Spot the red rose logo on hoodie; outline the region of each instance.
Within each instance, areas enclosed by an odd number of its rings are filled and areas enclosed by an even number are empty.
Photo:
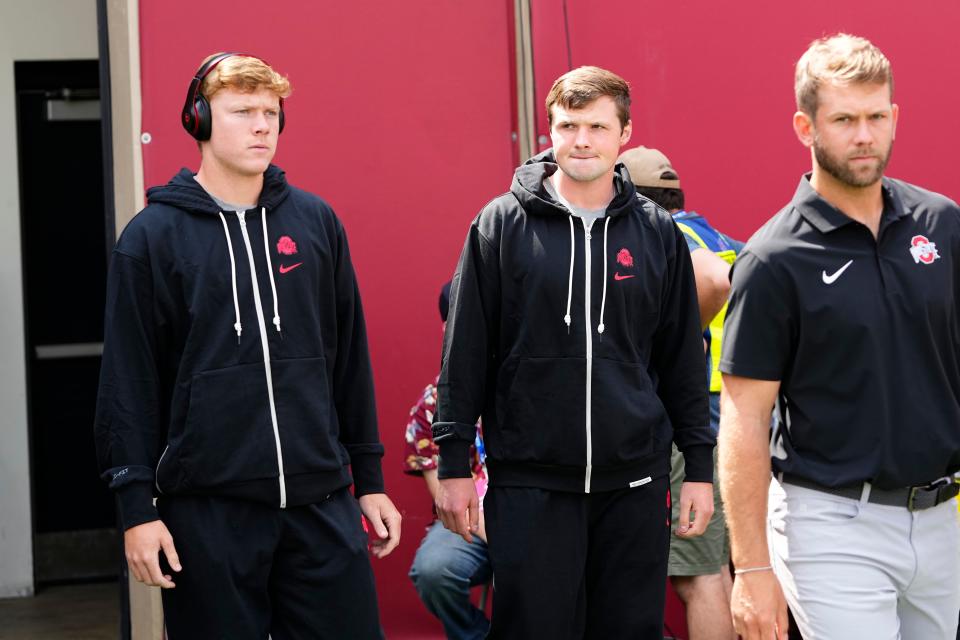
[[[628,249],[623,248],[618,252],[616,257],[617,263],[626,268],[630,268],[634,266],[634,262],[633,258]]]
[[[281,236],[277,244],[277,250],[280,255],[293,255],[297,253],[297,246],[293,239],[288,236]]]

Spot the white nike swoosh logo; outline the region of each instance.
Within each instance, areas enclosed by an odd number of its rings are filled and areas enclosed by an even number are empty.
[[[822,273],[822,278],[824,283],[829,285],[834,283],[852,263],[853,261],[851,258],[847,263],[834,273],[832,275],[828,275],[825,270]]]

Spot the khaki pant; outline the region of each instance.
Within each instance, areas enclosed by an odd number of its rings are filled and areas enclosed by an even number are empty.
[[[912,512],[902,507],[890,507],[842,497],[773,480],[770,484],[768,534],[774,568],[805,640],[956,640],[960,607],[960,529],[955,498],[931,509]]]

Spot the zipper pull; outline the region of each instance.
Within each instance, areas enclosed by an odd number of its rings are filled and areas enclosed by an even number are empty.
[[[242,227],[246,227],[245,216],[245,212],[243,211],[237,211],[236,213],[239,219],[239,221]]]

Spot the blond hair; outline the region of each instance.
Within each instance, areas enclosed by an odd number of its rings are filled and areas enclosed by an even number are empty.
[[[892,100],[893,90],[893,77],[889,61],[881,51],[866,38],[841,33],[815,40],[797,62],[795,74],[795,92],[797,108],[811,117],[815,117],[818,106],[818,89],[826,82],[842,84],[888,84]]]
[[[231,55],[220,62],[207,74],[200,88],[200,92],[208,101],[220,90],[229,87],[245,93],[255,91],[262,88],[272,92],[282,99],[287,98],[292,92],[292,88],[288,79],[272,69],[268,64],[258,58],[245,55]],[[224,54],[218,53],[209,56],[204,60],[203,65],[215,57]]]
[[[621,126],[625,126],[630,120],[630,105],[629,84],[619,76],[607,70],[593,66],[583,66],[566,73],[556,80],[549,92],[545,101],[548,123],[552,125],[552,106],[556,104],[565,109],[581,109],[601,97],[606,96],[614,100]]]

